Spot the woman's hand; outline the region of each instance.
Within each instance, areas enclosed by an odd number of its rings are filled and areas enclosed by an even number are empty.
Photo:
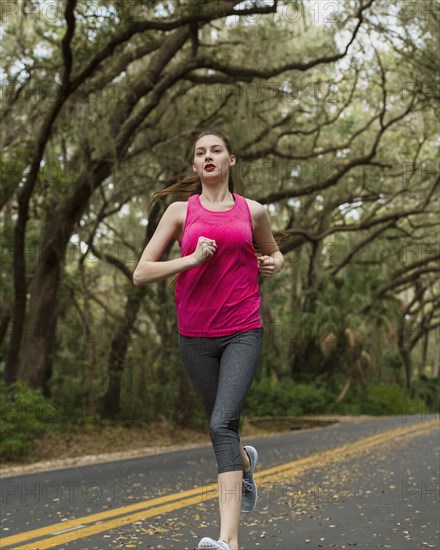
[[[271,256],[266,255],[258,257],[258,264],[259,262],[258,268],[259,272],[264,276],[271,278],[275,275],[281,271],[281,261],[277,258]]]
[[[213,256],[217,249],[217,245],[215,241],[202,236],[199,236],[196,248],[192,255],[193,255],[196,266],[200,265],[208,260]]]

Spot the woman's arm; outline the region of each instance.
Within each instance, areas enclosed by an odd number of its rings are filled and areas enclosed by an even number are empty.
[[[255,201],[255,227],[253,233],[254,240],[259,247],[261,251],[262,256],[258,258],[259,262],[259,271],[263,276],[272,277],[281,271],[284,266],[284,257],[280,251],[272,233],[270,219],[264,206]]]
[[[167,261],[159,261],[170,241],[174,238],[177,233],[178,225],[178,210],[179,206],[175,203],[171,203],[164,213],[158,225],[154,234],[145,248],[133,274],[133,281],[134,285],[138,286],[158,281],[195,267],[197,264],[197,259],[193,254]]]

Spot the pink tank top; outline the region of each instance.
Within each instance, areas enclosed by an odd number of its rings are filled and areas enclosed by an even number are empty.
[[[258,283],[258,261],[252,243],[252,221],[250,211],[245,198],[234,192],[235,205],[229,210],[220,212],[208,210],[202,204],[197,193],[189,197],[186,218],[179,244],[183,256],[193,254],[200,236],[215,240],[217,244],[217,250],[211,258],[202,264],[178,274],[175,291],[176,309],[179,333],[184,336],[197,337],[211,337],[226,336],[234,333],[261,327],[260,305],[261,299]]]

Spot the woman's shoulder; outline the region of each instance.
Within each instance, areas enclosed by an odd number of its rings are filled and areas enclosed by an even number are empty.
[[[168,206],[171,208],[172,208],[177,211],[183,209],[187,207],[188,201],[174,201]]]
[[[242,197],[246,202],[249,208],[252,220],[253,229],[256,229],[255,228],[258,223],[258,221],[265,210],[265,208],[262,204],[255,200],[247,198],[243,196]]]
[[[248,198],[243,196],[243,197],[246,201],[248,204],[249,208],[256,210],[260,209],[262,206],[260,203],[255,200],[251,199]]]
[[[188,201],[173,201],[168,208],[177,226],[176,232],[175,236],[178,241],[181,236],[185,222],[188,204]]]
[[[168,207],[170,214],[179,220],[181,219],[182,215],[185,215],[187,210],[188,205],[188,201],[173,201]]]
[[[265,208],[262,204],[255,200],[244,197],[243,197],[246,201],[249,207],[251,213],[253,217],[257,217],[261,215],[265,210]]]

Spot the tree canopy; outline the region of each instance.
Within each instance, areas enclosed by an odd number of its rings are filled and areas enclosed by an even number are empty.
[[[415,374],[438,376],[439,294],[438,186],[439,182],[439,5],[434,1],[411,2],[397,1],[323,2],[260,0],[84,1],[68,0],[62,3],[34,2],[7,3],[2,14],[2,190],[1,201],[2,273],[1,364],[6,382],[21,379],[49,394],[96,401],[105,416],[119,413],[121,402],[133,407],[142,402],[149,418],[169,408],[184,416],[188,384],[178,359],[173,289],[164,281],[136,289],[131,274],[166,205],[149,210],[152,194],[190,173],[192,142],[201,130],[221,128],[230,138],[239,162],[235,168],[238,192],[266,206],[274,228],[288,233],[281,246],[286,262],[284,271],[273,281],[260,280],[263,319],[268,333],[260,376],[314,381],[322,375],[346,392],[353,381],[396,380],[409,387]],[[164,261],[181,254],[175,242],[164,254]]]

